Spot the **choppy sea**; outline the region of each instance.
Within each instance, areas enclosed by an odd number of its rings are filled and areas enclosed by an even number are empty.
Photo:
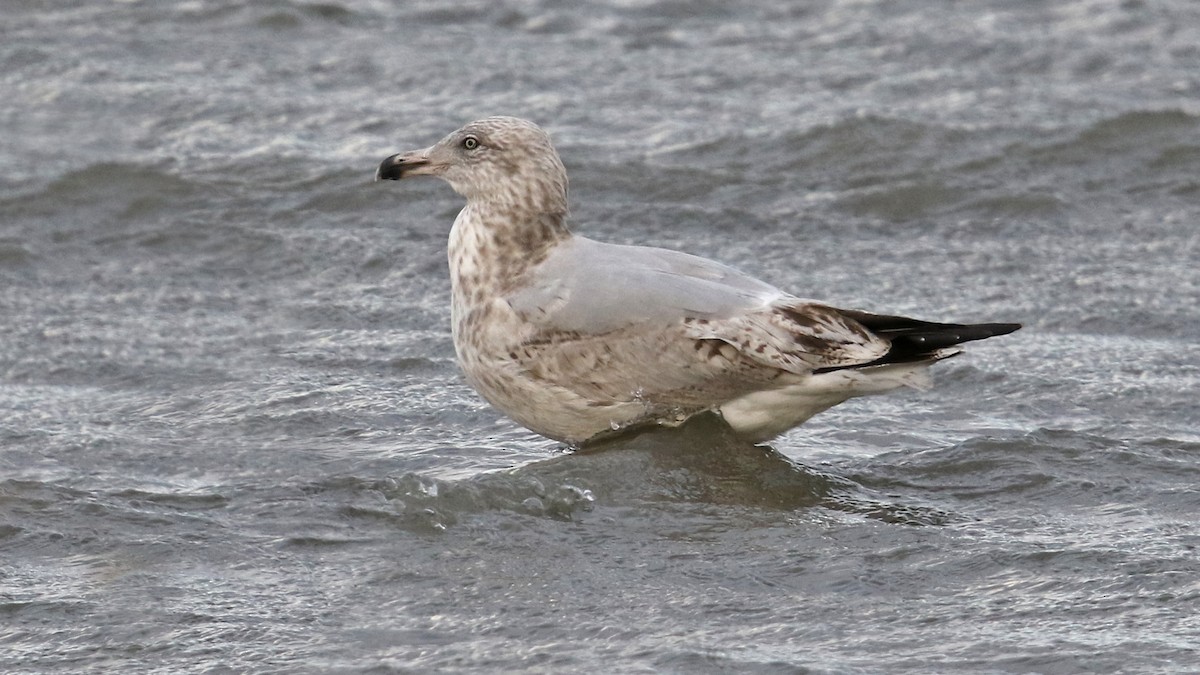
[[[0,17],[0,671],[7,673],[572,673],[1186,673],[1200,670],[1200,9],[1192,0],[685,2],[681,0],[270,1],[7,1]],[[457,372],[449,331],[445,236],[462,201],[440,182],[371,183],[383,156],[428,145],[466,121],[495,113],[529,117],[552,133],[571,176],[575,230],[601,240],[672,247],[722,260],[807,298],[940,321],[1023,321],[1022,332],[980,343],[938,368],[936,389],[847,402],[762,448],[739,442],[712,418],[574,453],[520,428],[476,397]]]

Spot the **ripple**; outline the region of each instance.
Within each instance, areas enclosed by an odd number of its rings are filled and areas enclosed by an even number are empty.
[[[152,166],[112,162],[101,162],[67,172],[41,189],[0,202],[0,207],[14,217],[34,219],[60,215],[67,208],[86,209],[92,220],[87,223],[69,223],[82,232],[94,229],[97,220],[104,222],[117,222],[146,217],[150,213],[178,209],[184,202],[204,194],[201,186],[183,179],[172,173]]]
[[[502,513],[514,517],[534,516],[568,521],[589,519],[592,511],[631,508],[643,509],[671,503],[757,509],[769,513],[820,508],[895,524],[941,526],[964,518],[918,496],[907,497],[893,489],[887,495],[852,478],[798,464],[770,448],[744,443],[716,416],[701,416],[676,429],[658,429],[589,446],[586,450],[568,453],[508,470],[478,474],[462,479],[448,480],[414,472],[376,480],[344,475],[316,489],[346,491],[355,496],[339,512],[348,518],[387,522],[406,530],[422,533],[440,533],[484,513]]]

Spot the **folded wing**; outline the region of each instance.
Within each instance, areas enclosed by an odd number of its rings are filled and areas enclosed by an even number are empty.
[[[692,374],[703,380],[719,376],[723,370],[735,370],[744,378],[756,369],[773,378],[778,370],[804,376],[818,369],[856,366],[881,358],[889,351],[889,341],[870,332],[852,317],[834,308],[797,298],[726,265],[676,251],[647,247],[611,245],[576,237],[558,247],[508,299],[513,309],[542,330],[536,341],[588,340],[601,335],[621,350],[658,349],[662,347],[648,338],[654,325],[697,341],[696,358],[710,363],[697,363]]]

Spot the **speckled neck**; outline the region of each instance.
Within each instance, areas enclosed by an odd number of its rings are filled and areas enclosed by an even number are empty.
[[[471,200],[459,214],[450,233],[448,253],[452,287],[456,301],[470,303],[482,302],[489,295],[504,295],[520,284],[527,270],[545,259],[554,246],[570,237],[565,206],[559,211],[544,212],[519,207],[510,202]]]

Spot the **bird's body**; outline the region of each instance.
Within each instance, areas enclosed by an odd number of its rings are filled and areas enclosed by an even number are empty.
[[[840,309],[796,297],[720,263],[672,250],[608,244],[573,235],[567,227],[566,173],[546,134],[530,122],[497,116],[469,124],[428,149],[388,157],[376,177],[397,179],[426,173],[442,177],[469,200],[452,227],[448,247],[452,286],[452,330],[458,359],[470,384],[486,399],[525,427],[557,440],[578,444],[609,432],[646,424],[677,424],[702,411],[717,410],[736,431],[754,441],[766,440],[849,398],[908,386],[925,387],[929,364],[958,353],[953,344],[1016,331],[1017,324],[940,324]]]

